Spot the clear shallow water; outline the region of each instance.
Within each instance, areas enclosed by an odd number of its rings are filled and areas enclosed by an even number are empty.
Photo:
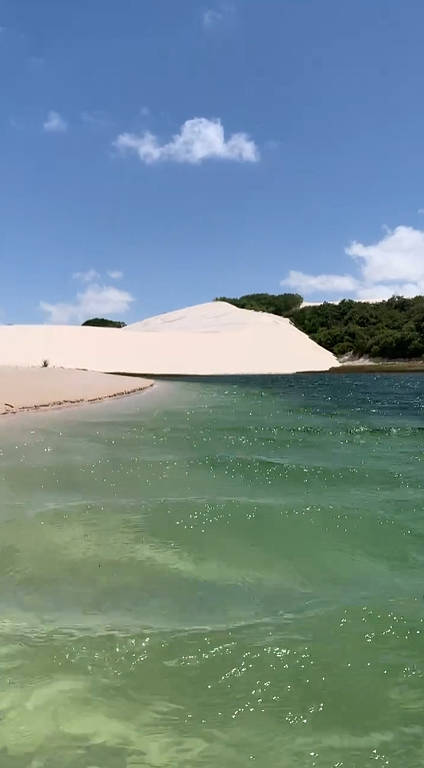
[[[305,376],[202,383],[161,383],[154,391],[122,400],[77,409],[3,419],[0,428],[0,768],[193,768],[202,767],[361,768],[375,765],[413,768],[424,765],[424,410],[424,376]]]

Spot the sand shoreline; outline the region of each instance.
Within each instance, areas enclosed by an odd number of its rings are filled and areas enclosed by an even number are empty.
[[[122,376],[96,372],[61,368],[9,367],[0,367],[0,416],[30,412],[44,411],[99,402],[108,399],[121,397],[142,392],[152,387],[154,382],[148,379]]]

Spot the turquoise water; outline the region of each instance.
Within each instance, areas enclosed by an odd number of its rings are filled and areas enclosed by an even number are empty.
[[[269,768],[362,768],[375,765],[412,768],[424,765],[424,376],[327,376],[323,375],[202,382],[161,383],[149,393],[87,407],[1,419],[0,427],[0,768],[237,768],[254,765]]]

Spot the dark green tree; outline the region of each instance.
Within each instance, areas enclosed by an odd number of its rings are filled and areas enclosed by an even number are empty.
[[[355,357],[367,356],[374,359],[406,359],[419,358],[424,355],[424,297],[420,296],[410,299],[396,296],[386,301],[374,303],[345,300],[337,304],[325,304],[297,309],[291,316],[293,323],[317,342],[339,356],[349,354]]]
[[[242,296],[238,298],[233,298],[221,297],[215,300],[228,302],[240,308],[253,310],[267,312],[281,316],[287,316],[294,310],[300,307],[304,298],[298,294],[292,294],[288,293],[275,295],[264,293],[256,293]]]
[[[116,321],[108,319],[102,318],[92,318],[82,323],[82,326],[93,326],[102,327],[121,328],[125,327],[127,323],[120,321]]]

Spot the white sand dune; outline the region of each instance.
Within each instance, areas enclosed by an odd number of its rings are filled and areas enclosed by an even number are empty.
[[[20,368],[14,367],[0,367],[0,414],[15,412],[22,410],[67,405],[83,402],[88,402],[130,393],[142,390],[151,386],[153,382],[146,379],[134,377],[117,376],[95,372],[35,367]]]
[[[266,313],[260,313],[236,308],[225,302],[213,302],[158,316],[120,329],[68,326],[0,326],[0,365],[25,366],[40,366],[43,359],[47,359],[50,366],[108,372],[121,372],[147,374],[198,375],[280,374],[304,371],[323,371],[338,365],[337,359],[293,326],[289,320]]]

